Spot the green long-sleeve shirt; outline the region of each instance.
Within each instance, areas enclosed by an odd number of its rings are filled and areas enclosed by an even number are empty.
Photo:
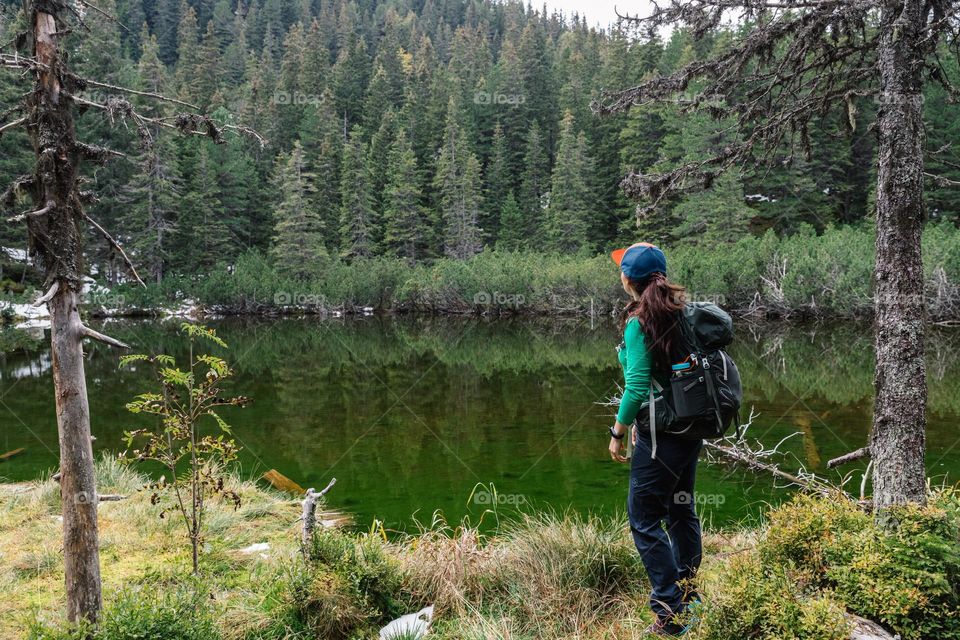
[[[627,321],[624,332],[624,344],[618,355],[624,374],[624,390],[618,410],[617,419],[621,424],[628,425],[632,424],[638,413],[642,403],[646,400],[649,390],[651,370],[651,360],[645,342],[645,337],[637,318],[633,317]]]

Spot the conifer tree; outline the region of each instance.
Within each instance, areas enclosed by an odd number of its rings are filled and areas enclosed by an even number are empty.
[[[497,236],[501,214],[508,195],[512,192],[513,177],[510,171],[509,152],[506,138],[502,127],[497,123],[493,133],[491,155],[485,172],[484,207],[481,225],[493,241]]]
[[[341,184],[340,173],[344,143],[339,121],[333,112],[329,92],[321,94],[318,101],[307,106],[302,124],[300,137],[308,170],[318,178],[315,191],[311,196],[312,205],[322,219],[325,230],[325,243],[330,253],[336,253],[339,246],[338,230],[340,223],[341,195]]]
[[[518,200],[518,204],[526,222],[525,235],[529,238],[539,243],[543,238],[545,226],[544,211],[544,197],[550,187],[550,178],[549,161],[545,146],[538,123],[534,121],[530,128],[526,141],[523,165],[524,166]]]
[[[425,258],[429,247],[429,227],[425,210],[422,204],[423,196],[418,184],[419,174],[416,158],[405,129],[401,128],[390,150],[389,177],[387,189],[386,206],[384,213],[384,246],[386,254],[404,259],[412,266]]]
[[[546,217],[546,234],[547,246],[558,252],[575,252],[591,246],[590,232],[593,215],[593,199],[590,186],[592,163],[587,153],[585,137],[582,132],[578,135],[575,131],[573,115],[568,111],[561,124],[557,159],[552,176],[549,205]]]
[[[458,108],[455,99],[451,96],[448,106],[443,145],[439,152],[434,185],[443,222],[443,251],[445,255],[458,259],[466,259],[478,253],[482,247],[482,231],[479,224],[481,201],[480,170],[479,161],[470,149],[458,120]]]
[[[524,248],[527,244],[526,221],[521,208],[512,190],[507,196],[500,212],[499,233],[496,248],[514,251]]]
[[[145,274],[145,278],[159,284],[167,271],[176,229],[176,213],[180,204],[180,191],[176,182],[178,178],[172,162],[172,152],[166,138],[162,138],[145,147],[137,159],[138,170],[134,175],[134,179],[125,187],[122,201],[128,205],[128,215],[124,217],[122,226],[132,239],[134,256]]]
[[[197,103],[199,96],[201,79],[198,70],[199,48],[199,29],[195,10],[186,0],[182,0],[179,14],[180,20],[177,29],[177,62],[175,68],[175,80],[177,85],[178,97],[188,102]]]
[[[159,57],[165,64],[170,65],[177,61],[178,51],[178,27],[180,20],[181,0],[156,0],[152,17],[152,32],[157,38],[159,46]]]
[[[371,193],[366,162],[366,146],[363,141],[363,130],[358,126],[354,126],[344,146],[341,169],[340,250],[340,255],[348,259],[373,257],[377,251],[377,240],[378,222],[375,218],[374,200]]]
[[[309,172],[301,145],[296,141],[289,155],[283,154],[278,159],[274,181],[281,200],[274,210],[274,233],[270,254],[281,273],[298,278],[305,278],[316,273],[328,257],[324,239],[324,228],[322,219],[311,203],[311,196],[314,192],[316,177]]]
[[[189,273],[200,273],[208,271],[218,263],[233,258],[235,244],[220,196],[218,181],[218,168],[212,157],[208,141],[187,139],[186,143],[190,148],[181,167],[181,180],[185,183],[178,222],[178,253],[183,271]]]

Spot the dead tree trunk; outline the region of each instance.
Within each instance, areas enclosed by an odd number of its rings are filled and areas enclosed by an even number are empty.
[[[89,413],[81,340],[84,332],[77,309],[81,279],[83,215],[79,199],[77,168],[79,161],[69,97],[62,94],[62,63],[59,50],[57,12],[63,10],[62,3],[38,0],[31,5],[34,56],[39,63],[34,89],[28,100],[30,115],[28,129],[37,158],[31,191],[36,211],[27,216],[31,250],[45,269],[48,294],[44,296],[51,313],[51,335],[52,364],[59,436],[64,543],[63,547],[68,618],[73,621],[83,618],[96,622],[101,606],[101,589],[98,544],[97,504]]]
[[[81,617],[96,621],[101,605],[101,589],[98,544],[97,497],[94,472],[89,413],[81,340],[83,330],[77,307],[77,294],[67,286],[57,293],[49,303],[51,316],[52,364],[55,389],[59,437],[64,542],[63,546],[68,616],[72,622]]]
[[[917,0],[888,0],[882,7],[882,34],[878,52],[878,60],[882,103],[878,116],[879,154],[876,223],[875,299],[876,399],[870,451],[874,462],[873,485],[874,504],[879,508],[900,502],[923,502],[925,498],[925,474],[924,461],[927,388],[924,359],[924,328],[925,314],[921,235],[924,220],[923,177],[922,67],[925,58],[919,48],[924,35],[923,1]]]

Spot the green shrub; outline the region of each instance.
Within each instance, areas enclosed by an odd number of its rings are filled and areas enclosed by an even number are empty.
[[[782,566],[766,564],[757,553],[750,552],[732,558],[724,568],[719,584],[714,584],[704,606],[698,638],[709,640],[847,640],[849,633],[842,606],[829,591],[807,594],[799,589]]]
[[[297,280],[278,272],[264,254],[252,250],[199,276],[169,276],[161,283],[142,288],[126,286],[115,288],[111,297],[128,310],[154,308],[192,298],[201,302],[243,312],[277,309],[295,302],[318,311],[372,307],[377,309],[486,314],[608,313],[617,309],[623,299],[616,268],[605,253],[593,256],[486,250],[468,260],[439,259],[412,267],[403,261],[389,258],[364,259],[349,263],[334,259],[317,264],[311,276]],[[802,225],[791,235],[777,236],[772,230],[760,237],[748,235],[731,244],[666,248],[672,279],[686,286],[691,298],[716,301],[729,308],[777,314],[803,313],[821,316],[847,316],[872,313],[875,232],[869,224],[827,228],[818,235],[811,227]],[[925,292],[932,318],[953,317],[960,309],[960,233],[951,224],[929,225],[923,234]]]
[[[157,590],[155,586],[125,589],[107,601],[107,605],[102,613],[100,624],[93,630],[88,625],[70,626],[63,628],[49,627],[40,622],[35,622],[28,637],[33,640],[218,640],[221,636],[208,600],[207,590],[186,586],[170,591]]]
[[[357,536],[340,531],[323,529],[316,532],[307,564],[299,559],[292,560],[281,579],[272,588],[276,593],[270,600],[281,603],[269,611],[270,624],[256,631],[255,638],[325,638],[331,640],[367,637],[379,626],[405,612],[398,602],[403,576],[399,562],[387,552],[382,541],[372,536]]]
[[[836,600],[858,615],[886,624],[906,640],[935,639],[960,640],[960,494],[955,490],[945,490],[932,496],[927,507],[906,506],[889,509],[883,513],[884,523],[880,524],[849,500],[801,495],[771,512],[769,526],[758,547],[758,556],[764,566],[783,568],[793,585],[807,594],[819,588],[831,590]]]
[[[911,506],[897,507],[884,515],[890,521],[887,527],[871,526],[839,536],[838,543],[827,549],[827,576],[850,609],[858,614],[890,626],[906,640],[930,639],[943,640],[960,640],[960,520],[957,516],[958,494],[949,490],[925,507]]]
[[[827,555],[836,549],[838,535],[846,543],[847,533],[872,528],[871,517],[845,498],[825,499],[819,496],[801,494],[768,513],[769,525],[758,546],[759,556],[766,566],[783,566],[790,571],[793,579],[804,587],[819,587],[826,586]]]

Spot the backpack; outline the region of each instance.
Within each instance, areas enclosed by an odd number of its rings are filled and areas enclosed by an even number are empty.
[[[684,361],[674,364],[670,372],[656,372],[652,375],[648,401],[644,402],[636,420],[637,428],[648,431],[651,439],[651,458],[656,458],[656,436],[661,433],[692,439],[721,439],[735,420],[739,431],[739,410],[742,400],[742,387],[739,372],[733,360],[724,349],[733,340],[733,323],[729,315],[714,303],[688,303],[678,314],[684,350],[689,354]]]

